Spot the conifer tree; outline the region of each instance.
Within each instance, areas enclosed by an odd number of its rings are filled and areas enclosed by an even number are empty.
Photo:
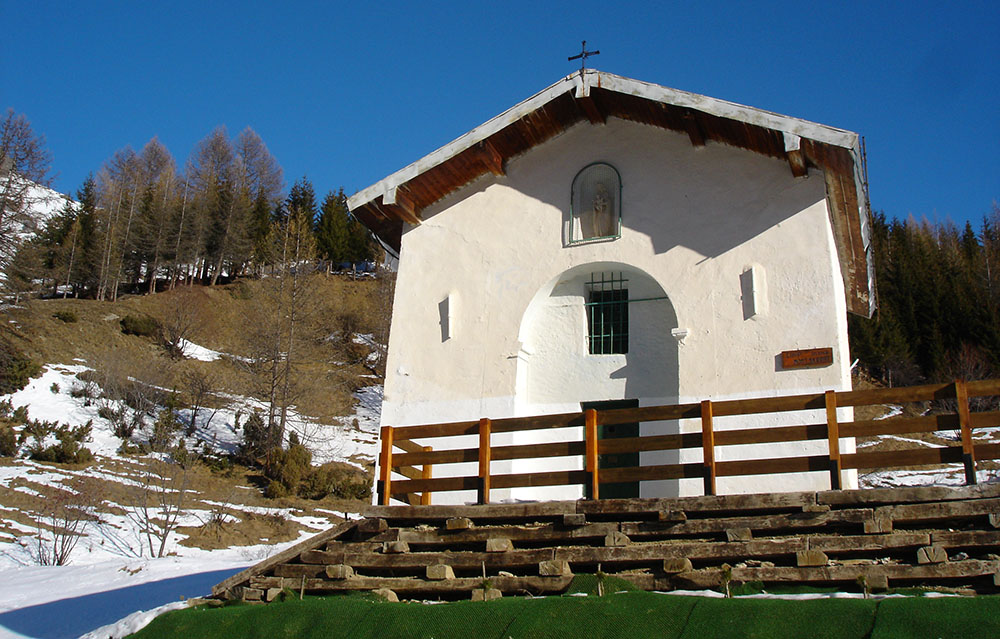
[[[336,268],[340,263],[348,260],[349,225],[350,215],[347,206],[347,199],[342,187],[335,193],[331,191],[325,196],[321,208],[321,213],[316,225],[316,237],[317,251],[320,257]]]

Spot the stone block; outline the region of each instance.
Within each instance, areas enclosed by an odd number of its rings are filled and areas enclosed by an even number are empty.
[[[687,520],[687,514],[683,511],[659,511],[657,514],[658,521],[663,522],[681,522]]]
[[[379,518],[365,518],[358,522],[357,526],[357,530],[359,533],[370,534],[374,534],[382,532],[388,529],[388,525],[385,519]]]
[[[409,553],[409,546],[407,542],[403,541],[393,541],[389,542],[383,542],[382,547],[382,554],[394,554]]]
[[[823,551],[817,550],[804,550],[796,552],[796,564],[800,567],[816,567],[828,565],[829,561],[828,557]]]
[[[451,566],[442,564],[438,564],[434,565],[426,566],[426,579],[437,581],[443,580],[454,579],[455,575]]]
[[[586,515],[582,513],[569,513],[567,514],[563,514],[562,519],[562,525],[566,527],[578,527],[586,525]]]
[[[1000,528],[1000,513],[990,513],[988,516],[988,521],[991,526],[995,528]]]
[[[386,588],[380,588],[372,591],[374,595],[383,600],[387,602],[397,602],[399,601],[398,597],[395,592],[390,589]]]
[[[504,538],[491,538],[486,540],[486,552],[490,553],[497,552],[507,552],[513,550],[513,545],[510,539]]]
[[[282,592],[282,588],[269,588],[264,592],[265,601],[269,602],[273,601],[279,597]]]
[[[725,530],[727,542],[746,541],[750,541],[752,538],[752,531],[748,528],[734,528]]]
[[[472,527],[472,520],[466,517],[454,517],[446,520],[446,530],[466,530]]]
[[[668,574],[674,574],[691,571],[693,568],[692,562],[687,558],[669,558],[664,560],[663,567],[664,572]]]
[[[334,564],[326,567],[325,571],[328,578],[338,580],[349,579],[354,577],[355,575],[354,569],[350,566],[345,564]]]
[[[493,588],[488,588],[486,589],[473,589],[471,597],[472,601],[489,601],[502,598],[502,593],[499,589]]]
[[[864,532],[867,534],[891,533],[893,529],[893,523],[891,518],[877,515],[871,519],[864,521]]]
[[[866,575],[866,582],[870,591],[875,592],[882,592],[888,590],[889,586],[888,577],[885,573],[875,572]]]
[[[947,552],[943,546],[937,545],[932,545],[919,548],[917,552],[917,558],[918,564],[933,564],[944,563],[948,561],[948,557]]]
[[[831,506],[827,504],[806,504],[802,506],[802,512],[807,513],[823,513],[830,512]]]
[[[539,563],[539,575],[545,577],[549,576],[554,577],[570,576],[573,574],[571,570],[569,562],[564,560],[548,560]]]
[[[619,531],[615,531],[605,536],[604,546],[609,547],[621,547],[628,546],[631,542],[630,537]]]
[[[242,599],[245,601],[262,601],[264,592],[261,589],[253,588],[243,588],[243,594]]]

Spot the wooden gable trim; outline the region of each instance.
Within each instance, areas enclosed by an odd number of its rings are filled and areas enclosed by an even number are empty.
[[[496,176],[506,176],[505,163],[505,159],[489,138],[477,144],[480,158],[487,170]]]
[[[811,166],[823,170],[827,188],[827,198],[850,312],[868,317],[874,307],[874,283],[870,281],[868,248],[862,234],[862,220],[868,213],[857,165],[860,152],[856,133],[711,98],[587,69],[569,76],[378,183],[353,195],[349,200],[350,209],[386,244],[398,251],[403,223],[420,224],[423,209],[485,174],[505,177],[507,161],[546,141],[578,123],[604,124],[610,116],[685,133],[696,148],[710,140],[786,161],[793,176],[804,177]]]

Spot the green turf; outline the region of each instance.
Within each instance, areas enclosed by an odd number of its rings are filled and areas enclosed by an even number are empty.
[[[959,597],[886,599],[881,601],[871,639],[922,639],[929,636],[938,639],[966,639],[974,637],[1000,637],[1000,596],[971,598]]]
[[[867,637],[874,623],[877,602],[873,600],[855,599],[778,600],[772,599],[711,599],[699,597],[682,635],[682,639],[692,639],[706,637],[723,637],[735,639],[769,639],[777,637],[808,637],[812,639],[861,639]]]
[[[892,639],[908,637],[932,637],[972,639],[979,637],[1000,637],[1000,597],[959,598],[831,599],[792,601],[765,599],[725,599],[663,595],[639,591],[586,597],[506,598],[489,602],[464,601],[444,604],[385,603],[358,597],[317,597],[260,605],[232,605],[212,608],[202,607],[163,614],[135,636],[142,639],[219,638],[329,638],[373,639],[418,638],[531,639],[596,638],[733,639],[801,637],[840,639]],[[580,582],[577,587],[585,588],[592,584]]]

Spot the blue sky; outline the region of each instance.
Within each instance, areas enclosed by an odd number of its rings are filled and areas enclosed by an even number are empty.
[[[891,216],[978,223],[1000,197],[1000,11],[995,2],[803,2],[771,3],[491,2],[379,3],[293,2],[2,2],[4,37],[0,42],[0,106],[24,113],[48,140],[58,190],[72,192],[115,151],[129,144],[137,149],[157,135],[182,165],[196,143],[219,124],[234,135],[248,125],[258,132],[283,167],[287,183],[308,175],[320,194],[342,186],[352,194],[444,144],[578,68],[565,58],[579,52],[581,39],[602,52],[587,65],[602,70],[856,131],[866,137],[872,207]]]

